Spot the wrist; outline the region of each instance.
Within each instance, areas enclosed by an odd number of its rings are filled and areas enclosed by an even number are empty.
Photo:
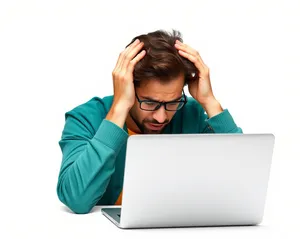
[[[214,99],[216,98],[212,98],[210,99],[209,99],[204,103],[201,104],[206,112],[209,118],[211,118],[216,115],[222,112],[223,110],[223,109],[221,105],[218,100]]]
[[[120,127],[123,128],[124,124],[126,120],[126,118],[130,109],[130,107],[128,107],[122,104],[113,104],[111,108],[106,117],[106,119],[114,123]]]

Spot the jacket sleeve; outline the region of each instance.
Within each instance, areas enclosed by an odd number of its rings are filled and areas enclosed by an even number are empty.
[[[201,112],[202,116],[199,118],[204,119],[204,123],[202,127],[201,128],[201,133],[243,133],[242,129],[236,125],[236,124],[232,116],[228,110],[229,109],[224,109],[222,112],[210,118],[208,118],[208,116],[203,109]]]
[[[127,140],[128,134],[122,129],[113,123],[104,119],[93,136],[88,128],[89,125],[84,121],[85,120],[70,114],[66,118],[65,125],[59,145],[63,154],[62,158],[62,162],[58,178],[57,189],[57,194],[60,201],[70,208],[74,213],[88,213],[96,204],[101,198],[106,190],[111,176],[115,170],[115,160],[122,147]]]

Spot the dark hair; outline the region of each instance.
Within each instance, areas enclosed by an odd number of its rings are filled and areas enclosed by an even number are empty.
[[[133,73],[134,81],[135,86],[139,86],[141,81],[156,78],[163,82],[167,82],[183,73],[185,78],[185,85],[191,80],[195,79],[195,78],[198,73],[197,69],[193,63],[184,57],[180,55],[174,45],[176,40],[183,42],[181,33],[173,29],[171,34],[163,30],[159,30],[145,34],[134,37],[130,43],[126,47],[137,39],[138,39],[145,44],[141,50],[146,50],[146,54],[136,65]]]

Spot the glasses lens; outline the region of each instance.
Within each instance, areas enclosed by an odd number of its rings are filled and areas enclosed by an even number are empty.
[[[184,102],[171,102],[166,104],[166,109],[170,111],[174,111],[178,110],[182,108],[184,104]]]
[[[141,108],[144,110],[152,111],[156,109],[157,106],[158,108],[159,103],[155,102],[154,102],[148,101],[150,102],[142,102],[141,104]]]

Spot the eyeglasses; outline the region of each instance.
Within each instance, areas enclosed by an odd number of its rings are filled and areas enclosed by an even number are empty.
[[[158,110],[163,104],[166,111],[176,111],[181,109],[187,102],[187,98],[183,90],[183,94],[180,100],[165,102],[161,102],[149,100],[140,100],[137,95],[135,92],[135,94],[137,99],[140,104],[140,108],[143,110],[148,111],[154,111]]]

